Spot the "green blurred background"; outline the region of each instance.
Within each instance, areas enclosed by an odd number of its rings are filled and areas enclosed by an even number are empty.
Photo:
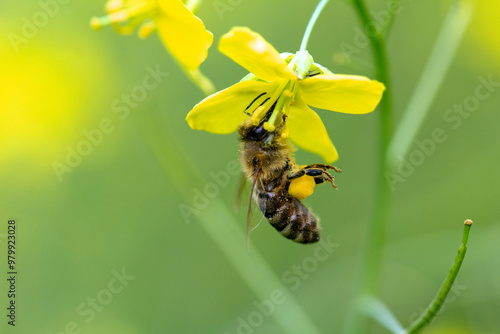
[[[188,111],[204,96],[183,74],[155,35],[141,42],[136,36],[121,37],[108,28],[98,32],[89,29],[89,17],[103,14],[104,1],[67,2],[16,52],[9,39],[11,32],[20,35],[24,22],[42,9],[36,1],[1,2],[0,76],[0,241],[2,273],[6,272],[6,220],[14,217],[18,223],[18,312],[16,329],[6,325],[6,280],[0,279],[2,333],[64,333],[68,323],[75,322],[82,333],[237,333],[238,317],[247,318],[255,309],[254,302],[259,302],[217,244],[195,219],[187,225],[178,207],[186,203],[172,183],[171,177],[151,148],[150,138],[165,139],[158,146],[178,145],[205,180],[237,158],[238,142],[235,134],[223,136],[190,130],[184,119]],[[433,129],[442,127],[448,138],[402,183],[397,184],[393,198],[382,272],[381,298],[405,326],[431,300],[448,271],[460,243],[463,220],[474,219],[465,263],[443,312],[429,328],[429,333],[500,333],[500,217],[499,198],[500,94],[498,88],[455,130],[442,118],[445,111],[474,94],[481,76],[500,82],[499,1],[483,1],[476,6],[475,14],[417,139],[428,139]],[[344,326],[357,272],[357,260],[372,209],[376,167],[377,113],[359,116],[318,111],[341,155],[336,165],[344,170],[337,178],[338,192],[322,186],[306,202],[321,219],[323,240],[331,239],[340,246],[290,293],[322,332],[339,333]],[[233,26],[247,26],[260,33],[281,52],[295,52],[317,1],[213,1],[205,0],[197,12],[216,40]],[[389,45],[395,100],[395,117],[398,121],[420,76],[450,5],[450,1],[406,1],[393,27]],[[308,48],[316,61],[338,73],[374,75],[370,47],[365,47],[347,63],[338,56],[343,42],[355,46],[355,27],[362,27],[348,2],[331,0],[313,31]],[[288,241],[264,221],[252,233],[251,251],[259,252],[278,277],[315,254],[316,245],[303,246]],[[59,181],[52,163],[65,161],[69,149],[75,149],[85,138],[84,131],[96,130],[103,119],[109,119],[114,129]],[[169,75],[121,120],[111,104],[141,83],[149,68],[158,67]],[[220,90],[238,81],[247,72],[212,47],[202,70]],[[239,177],[235,174],[216,196],[232,209]],[[109,283],[122,268],[134,278],[119,292],[109,295]],[[252,333],[283,333],[273,317],[266,318]],[[320,158],[301,151],[296,154],[299,164],[320,162]],[[106,299],[90,320],[88,298]],[[239,229],[244,232],[246,211],[234,213]],[[170,134],[151,137],[151,123]],[[385,8],[386,1],[368,1],[375,11]],[[222,2],[232,8],[222,13],[215,6]],[[372,333],[387,333],[378,325],[374,325]],[[244,249],[245,239],[236,242]],[[261,216],[255,211],[254,224]]]

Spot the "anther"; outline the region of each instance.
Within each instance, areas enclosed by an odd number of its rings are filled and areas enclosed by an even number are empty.
[[[111,25],[109,24],[120,22],[127,20],[128,16],[126,12],[122,11],[118,11],[106,16],[100,17],[92,17],[90,21],[90,26],[95,30],[99,30],[101,27]]]
[[[110,13],[117,11],[123,8],[123,1],[121,0],[114,0],[107,2],[107,3],[105,7],[107,12]]]
[[[281,135],[282,139],[287,139],[289,136],[289,130],[287,126],[282,133]]]
[[[269,123],[270,122],[265,122],[263,125],[265,130],[267,130],[269,132],[273,132],[275,130],[275,126]]]
[[[90,21],[90,25],[93,30],[99,30],[102,26],[98,17],[92,17]]]
[[[139,38],[144,39],[151,35],[155,30],[156,29],[155,24],[153,21],[148,21],[141,25],[141,26],[139,29],[138,34]]]

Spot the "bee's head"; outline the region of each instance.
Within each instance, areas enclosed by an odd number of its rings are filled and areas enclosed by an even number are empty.
[[[270,133],[266,130],[264,128],[263,124],[260,124],[260,125],[250,128],[247,135],[248,140],[255,141],[261,141],[266,138],[269,134]]]
[[[260,120],[259,124],[255,124],[253,119],[251,118],[248,119],[242,123],[241,123],[238,131],[243,141],[264,142],[264,145],[268,145],[276,140],[275,138],[280,136],[280,132],[282,127],[274,128],[271,132],[267,126],[267,131],[265,125],[269,120],[274,110],[274,109],[276,103],[272,105],[272,106]],[[286,117],[287,116],[283,115],[283,120],[282,124],[284,124]]]
[[[268,136],[274,132],[270,132],[265,129],[263,123],[261,123],[258,125],[254,125],[250,119],[240,124],[238,132],[240,134],[242,141],[252,141],[259,142],[265,140]]]

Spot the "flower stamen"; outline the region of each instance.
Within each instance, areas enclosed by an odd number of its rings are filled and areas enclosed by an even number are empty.
[[[285,126],[283,130],[282,131],[281,138],[283,139],[287,139],[289,136],[289,128]]]
[[[258,125],[263,117],[267,114],[262,111],[266,110],[264,111],[270,110],[273,105],[275,105],[276,102],[280,97],[283,91],[286,87],[289,81],[290,80],[283,80],[270,98],[268,98],[258,107],[264,107],[259,112],[255,111],[253,115],[253,123],[254,125]],[[276,109],[276,107],[273,112],[273,116]],[[269,123],[273,124],[275,122],[273,121]]]
[[[268,121],[269,125],[266,127],[274,129],[279,123],[279,115],[286,115],[290,106],[295,102],[294,98],[298,90],[297,80],[289,80],[291,79],[283,81],[275,93],[280,94],[274,110]],[[287,65],[296,75],[298,80],[302,80],[309,71],[313,63],[313,59],[307,51],[298,51],[296,54]]]
[[[154,22],[155,21],[150,20],[148,21],[143,23],[139,29],[138,34],[139,38],[144,39],[148,37],[156,30],[156,26]]]
[[[130,19],[136,19],[140,22],[134,20],[135,26],[139,25],[149,13],[156,9],[156,4],[147,2],[137,6],[128,8],[123,8],[123,3],[120,1],[112,1],[107,7],[109,15],[101,17],[92,17],[90,24],[93,29],[97,30],[105,26],[119,24],[124,22]]]
[[[106,11],[109,13],[115,12],[123,8],[124,7],[123,2],[123,0],[112,0],[108,2],[107,2],[105,6]]]
[[[260,122],[260,120],[265,116],[260,116],[263,114],[265,115],[265,112],[267,107],[266,102],[271,98],[266,98],[254,111],[252,114],[253,122],[253,123],[256,127]]]
[[[286,84],[284,88],[280,93],[280,95],[277,102],[274,110],[268,122],[274,126],[276,126],[276,119],[277,121],[279,113],[283,114],[282,110],[288,100],[290,100],[293,95],[290,90],[291,82],[290,80],[285,80]],[[292,94],[291,96],[289,95]]]
[[[276,127],[272,124],[268,123],[270,122],[265,122],[263,125],[264,129],[269,132],[273,132],[274,131]]]
[[[283,94],[286,98],[290,98],[294,96],[293,91],[292,91],[288,89],[284,91]]]

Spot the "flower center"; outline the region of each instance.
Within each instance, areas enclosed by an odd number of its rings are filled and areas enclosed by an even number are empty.
[[[264,129],[270,132],[275,131],[277,127],[280,127],[282,137],[288,137],[288,129],[281,126],[290,108],[295,103],[295,97],[299,89],[298,81],[306,77],[314,61],[307,51],[299,51],[291,60],[288,65],[297,75],[297,80],[283,79],[278,86],[271,97],[265,100],[257,107],[252,116],[254,125],[258,125],[266,116],[270,117],[263,123]],[[260,94],[256,99],[260,98],[264,94]],[[271,115],[268,115],[271,108],[272,110]]]
[[[286,115],[288,108],[293,102],[294,92],[290,89],[296,84],[288,79],[284,79],[279,82],[278,86],[274,91],[271,96],[266,98],[267,92],[261,94],[254,99],[246,109],[245,113],[252,117],[252,121],[255,126],[259,125],[260,123],[264,121],[263,125],[266,130],[271,132],[276,130],[274,129],[282,123],[283,115]],[[247,112],[248,109],[261,98],[264,99],[252,113]]]

